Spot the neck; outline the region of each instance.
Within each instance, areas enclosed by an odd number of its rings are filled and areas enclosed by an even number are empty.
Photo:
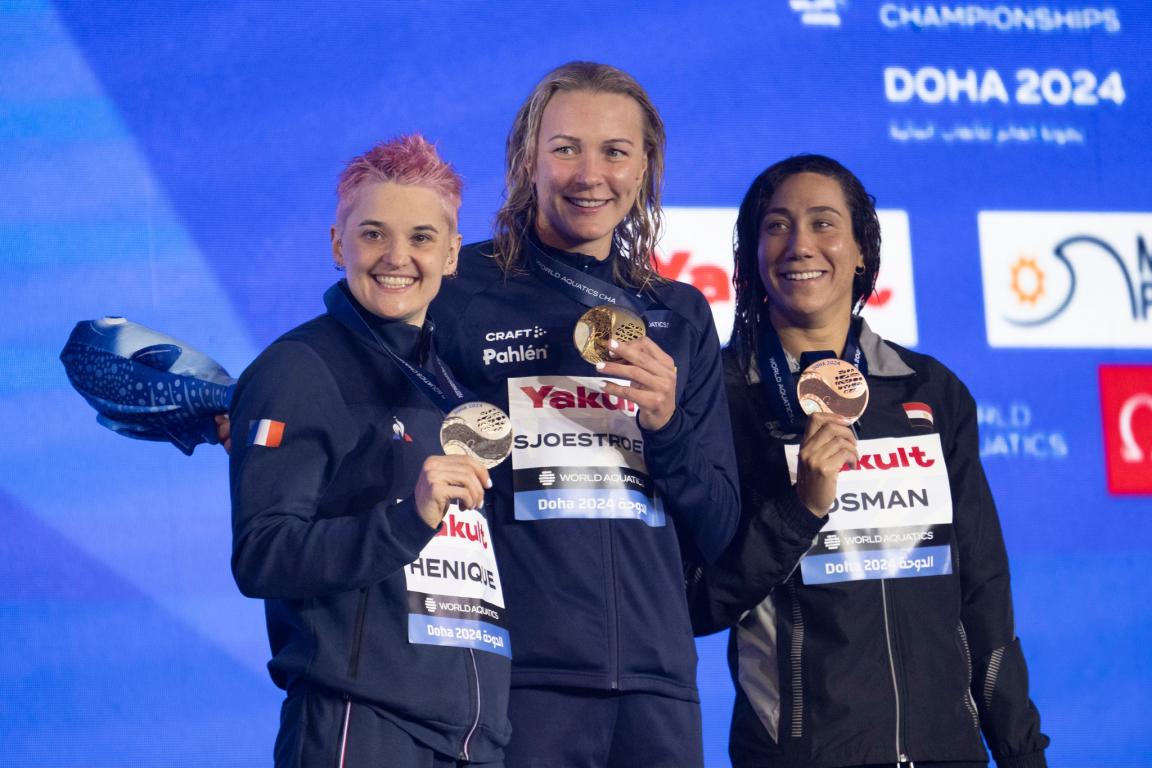
[[[578,245],[574,245],[559,237],[544,224],[538,221],[535,228],[536,236],[542,244],[571,253],[579,253],[593,258],[599,261],[606,261],[611,256],[611,239],[602,243],[582,243]]]
[[[829,350],[840,356],[843,352],[851,322],[850,316],[833,324],[816,327],[807,327],[792,325],[770,313],[770,319],[776,331],[784,350],[797,359],[805,352]]]

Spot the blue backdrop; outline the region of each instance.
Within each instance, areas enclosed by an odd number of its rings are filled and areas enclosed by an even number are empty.
[[[235,375],[276,335],[321,310],[320,293],[334,278],[328,251],[334,180],[344,161],[380,139],[416,129],[434,139],[467,179],[462,226],[466,241],[484,238],[501,195],[503,142],[514,111],[536,80],[552,66],[576,57],[611,62],[634,74],[649,90],[668,124],[666,200],[680,249],[696,208],[719,216],[679,277],[706,283],[706,266],[726,263],[732,210],[757,171],[799,150],[831,154],[856,171],[896,223],[886,234],[885,260],[895,275],[890,334],[944,360],[966,380],[979,401],[985,464],[999,502],[1013,567],[1018,624],[1055,766],[1152,765],[1152,588],[1144,577],[1152,544],[1152,153],[1152,69],[1146,64],[1152,14],[1145,2],[770,0],[722,3],[411,2],[407,3],[107,2],[0,0],[0,299],[0,414],[9,431],[0,450],[0,765],[241,766],[269,764],[280,696],[264,672],[267,650],[261,606],[238,595],[229,573],[230,530],[224,453],[206,446],[189,459],[167,445],[131,442],[100,428],[55,359],[75,321],[119,313],[209,351]],[[718,636],[699,642],[708,765],[725,766],[730,687]],[[720,315],[730,309],[720,288],[714,306]]]

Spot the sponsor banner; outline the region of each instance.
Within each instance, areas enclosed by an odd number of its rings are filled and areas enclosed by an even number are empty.
[[[510,655],[507,633],[502,629],[504,605],[502,588],[487,521],[478,510],[463,510],[452,504],[437,532],[417,558],[405,567],[409,609],[409,642],[467,647]]]
[[[838,478],[837,493],[826,524],[801,562],[801,574],[806,584],[862,579],[918,577],[952,572],[949,551],[953,510],[947,469],[938,433],[908,437],[861,440],[858,444],[860,459],[856,469],[843,468]],[[787,445],[784,449],[793,483],[796,479],[799,445]]]
[[[508,632],[504,629],[484,622],[410,614],[409,619],[409,643],[462,647],[494,653],[511,658],[511,649]]]
[[[1152,213],[1093,213],[982,211],[978,217],[987,339],[992,347],[1152,348],[1152,218]]]
[[[733,258],[732,251],[733,233],[738,213],[738,208],[665,207],[665,230],[654,259],[659,272],[666,277],[691,284],[700,290],[709,302],[721,341],[726,344],[732,329],[735,298],[731,282]],[[870,326],[883,337],[907,347],[915,347],[918,342],[909,220],[906,210],[878,210],[882,233],[881,271],[875,292],[863,312]]]
[[[587,377],[546,376],[513,378],[508,381],[509,411],[516,428],[512,454],[515,519],[522,520],[562,519],[636,519],[652,526],[664,526],[665,518],[662,501],[656,496],[646,468],[636,406],[626,400],[603,393],[604,380],[626,385],[626,381]]]
[[[1104,365],[1099,367],[1099,380],[1108,487],[1110,494],[1152,495],[1152,365]]]

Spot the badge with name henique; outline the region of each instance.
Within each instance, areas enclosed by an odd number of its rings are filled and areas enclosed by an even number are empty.
[[[797,385],[797,393],[801,409],[808,415],[820,412],[837,414],[853,423],[865,412],[868,401],[869,393],[867,381],[859,369],[849,362],[835,358],[825,358],[812,364],[800,374]]]
[[[471,456],[487,469],[495,467],[511,454],[513,438],[512,424],[506,413],[495,405],[480,400],[459,405],[446,416],[440,427],[440,442],[445,455],[462,455]]]
[[[609,351],[609,343],[614,340],[620,342],[634,341],[646,336],[646,326],[644,320],[627,309],[609,305],[601,305],[587,310],[578,321],[573,332],[573,340],[581,358],[594,365],[610,360]]]

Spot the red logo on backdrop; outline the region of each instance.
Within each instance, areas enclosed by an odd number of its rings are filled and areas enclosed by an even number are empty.
[[[889,288],[885,288],[881,289],[877,289],[871,294],[866,303],[867,306],[881,307],[888,303],[892,296],[892,290]]]
[[[1114,494],[1152,494],[1152,365],[1104,365],[1099,368],[1099,377],[1109,491]]]
[[[665,278],[689,283],[701,291],[710,304],[719,301],[727,301],[731,299],[731,282],[722,268],[712,265],[701,265],[692,267],[682,276],[691,257],[691,252],[686,250],[677,250],[663,259],[656,253],[652,253],[652,261],[658,273]]]

